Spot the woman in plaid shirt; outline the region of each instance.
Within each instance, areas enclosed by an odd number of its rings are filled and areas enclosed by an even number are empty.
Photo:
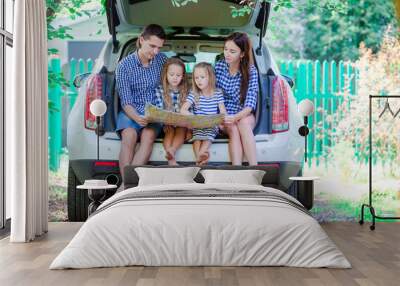
[[[258,73],[253,61],[251,43],[246,33],[235,32],[226,38],[224,46],[224,59],[217,62],[215,68],[217,83],[217,88],[223,89],[224,95],[224,100],[227,113],[225,119],[223,131],[229,135],[229,151],[232,165],[242,165],[243,153],[247,158],[249,165],[257,165],[255,138],[253,132],[255,125],[255,118],[254,113],[256,108],[259,90],[258,81]]]

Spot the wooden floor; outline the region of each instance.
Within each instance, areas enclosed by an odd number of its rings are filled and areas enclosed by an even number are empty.
[[[355,223],[341,223],[324,224],[323,227],[352,264],[353,268],[348,270],[330,269],[311,269],[280,267],[137,267],[109,268],[82,270],[48,270],[49,264],[75,234],[81,225],[80,223],[50,223],[49,233],[42,238],[28,244],[10,244],[8,238],[0,241],[0,286],[35,285],[66,285],[70,286],[93,285],[135,285],[139,286],[156,285],[176,286],[183,285],[225,285],[229,286],[240,285],[246,286],[277,285],[377,285],[387,286],[394,285],[400,285],[400,223],[379,223],[375,232],[369,230],[368,225],[361,226]]]

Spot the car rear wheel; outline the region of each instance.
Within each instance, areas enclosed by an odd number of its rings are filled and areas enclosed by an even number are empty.
[[[68,174],[68,189],[67,187],[68,195],[67,193],[68,201],[68,217],[69,221],[75,222],[80,221],[85,221],[88,216],[88,207],[89,201],[88,197],[87,190],[80,190],[75,187],[81,184],[74,172],[73,168],[69,165]]]

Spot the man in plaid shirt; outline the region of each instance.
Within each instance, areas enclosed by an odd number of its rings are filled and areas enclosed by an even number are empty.
[[[154,141],[162,128],[160,124],[152,123],[148,123],[144,116],[145,108],[146,103],[156,104],[155,89],[160,83],[161,70],[167,58],[164,54],[159,52],[163,45],[166,38],[163,28],[158,25],[152,24],[145,27],[137,42],[137,51],[125,57],[119,64],[116,69],[116,82],[121,104],[123,110],[118,115],[117,126],[116,131],[120,133],[122,141],[119,157],[119,164],[122,177],[124,167],[130,164],[146,164],[150,157],[152,150]],[[139,137],[141,143],[138,150],[135,155],[135,147]]]

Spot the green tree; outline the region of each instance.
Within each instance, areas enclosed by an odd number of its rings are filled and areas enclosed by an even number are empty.
[[[304,1],[292,0],[260,0],[260,2],[268,2],[272,3],[275,11],[277,11],[283,8],[298,8],[302,9],[306,7],[315,7],[319,9],[324,9],[329,11],[333,11],[340,12],[346,10],[346,1],[338,0],[308,0]],[[241,6],[239,8],[231,6],[232,17],[239,17],[251,13],[252,10],[257,0],[236,0],[235,2]],[[181,7],[188,4],[194,4],[201,3],[201,0],[171,0],[171,3],[176,7]],[[103,2],[106,0],[102,0]]]
[[[67,15],[72,19],[85,15],[90,17],[92,12],[88,10],[85,10],[84,5],[98,0],[46,0],[46,10],[47,30],[47,34],[48,40],[59,39],[74,39],[69,32],[71,28],[64,26],[60,26],[54,27],[53,22],[60,14]],[[48,80],[49,88],[52,88],[61,83],[61,85],[65,87],[69,86],[69,84],[65,79],[63,73],[56,73],[49,70],[48,76]],[[56,49],[49,49],[48,52],[49,56],[58,54],[59,51]],[[49,110],[52,112],[57,110],[53,105],[51,101],[49,101]],[[104,9],[94,12],[97,13],[104,13]]]
[[[395,9],[393,1],[389,0],[375,1],[377,0],[347,0],[347,9],[342,13],[330,13],[323,9],[317,9],[314,7],[309,7],[304,11],[305,23],[305,29],[303,37],[304,47],[304,57],[308,59],[347,60],[356,60],[359,56],[359,47],[362,42],[375,53],[378,50],[382,40],[385,31],[389,25],[395,26],[397,22],[395,15]]]

